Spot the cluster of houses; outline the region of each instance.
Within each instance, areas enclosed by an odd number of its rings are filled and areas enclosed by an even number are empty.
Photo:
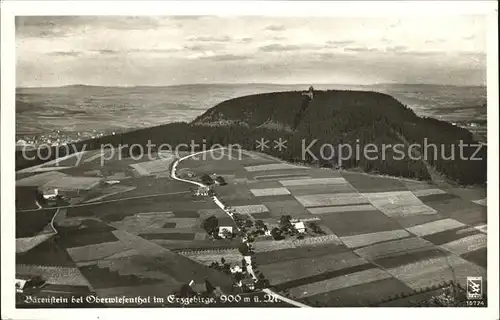
[[[45,284],[45,281],[39,276],[17,275],[16,276],[15,281],[15,285],[16,293],[25,293],[25,292],[34,290],[38,288],[39,288]]]
[[[60,190],[56,188],[46,187],[39,187],[41,188],[37,188],[37,200],[39,204],[43,204],[49,206],[56,206],[60,200],[68,200],[58,191]]]

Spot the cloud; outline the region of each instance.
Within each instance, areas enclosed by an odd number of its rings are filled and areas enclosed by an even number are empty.
[[[375,48],[361,47],[348,47],[343,49],[346,51],[355,52],[376,52],[380,50]]]
[[[299,46],[295,45],[287,45],[275,44],[272,44],[268,45],[259,47],[259,50],[265,52],[276,52],[289,51],[293,51],[303,49]]]
[[[161,24],[162,18],[139,16],[55,16],[18,16],[15,21],[16,29],[16,34],[29,37],[59,37],[71,35],[80,32],[85,33],[88,27],[92,27],[93,30],[99,29],[112,30],[146,30],[157,29]]]
[[[54,51],[47,54],[51,56],[68,57],[77,57],[82,55],[82,53],[81,52],[71,51]]]
[[[265,30],[272,31],[284,31],[285,29],[284,25],[270,25],[266,27]]]
[[[202,36],[195,36],[193,37],[189,37],[188,40],[190,41],[209,42],[227,42],[231,41],[231,37],[227,36],[220,37]]]
[[[187,45],[183,48],[191,51],[204,51],[217,49],[222,47],[224,45],[220,44],[216,43],[217,44],[201,44]]]
[[[93,50],[94,53],[96,53],[104,55],[115,54],[119,53],[120,52],[116,50],[106,49],[103,49],[99,50]]]
[[[202,59],[208,59],[216,61],[238,61],[245,60],[249,59],[249,56],[243,55],[223,54],[219,55],[209,56],[199,57]]]
[[[430,39],[425,41],[426,44],[438,44],[446,42],[446,39],[440,38],[436,39]]]
[[[327,47],[342,47],[348,45],[354,44],[356,42],[352,40],[341,40],[339,41],[327,41],[326,44]]]
[[[139,48],[133,48],[135,49],[131,49],[127,50],[127,52],[132,53],[169,53],[178,52],[182,50],[178,48],[149,48],[145,49]]]
[[[408,47],[406,46],[390,46],[392,47],[387,47],[385,50],[389,52],[404,52],[408,50]]]
[[[211,16],[201,15],[178,15],[174,16],[169,16],[168,19],[173,20],[181,21],[192,20],[198,20],[210,17]]]

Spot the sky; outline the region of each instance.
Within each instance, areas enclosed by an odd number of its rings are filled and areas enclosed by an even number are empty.
[[[288,17],[242,16],[221,17],[213,16],[96,16],[16,17],[16,87],[40,87],[78,84],[108,86],[163,86],[196,83],[219,83],[348,84],[365,85],[381,83],[417,83],[463,85],[484,85],[486,81],[486,18],[482,16],[406,16],[386,18],[378,17]]]

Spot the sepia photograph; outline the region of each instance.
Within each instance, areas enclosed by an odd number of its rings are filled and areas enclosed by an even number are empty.
[[[36,319],[36,310],[79,308],[327,308],[366,307],[394,310],[398,308],[423,309],[453,307],[498,319],[498,197],[498,92],[498,43],[492,49],[492,20],[498,17],[496,2],[480,1],[485,10],[470,13],[453,10],[454,2],[443,3],[433,13],[431,0],[415,13],[385,10],[385,14],[335,12],[328,3],[280,2],[272,10],[271,1],[249,14],[234,3],[219,12],[207,2],[189,13],[194,4],[184,3],[183,9],[133,13],[125,3],[125,15],[117,7],[90,14],[70,7],[61,14],[41,8],[38,14],[2,13],[2,41],[2,248],[10,246],[9,278],[2,277],[2,301],[6,287],[12,299],[8,310],[20,310]],[[384,6],[401,8],[396,1]],[[291,14],[280,11],[288,6]],[[496,70],[488,65],[495,60]]]

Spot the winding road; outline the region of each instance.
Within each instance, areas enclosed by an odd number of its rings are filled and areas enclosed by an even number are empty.
[[[190,180],[180,178],[176,175],[177,167],[180,162],[184,160],[195,156],[201,154],[213,151],[222,150],[227,148],[218,148],[220,149],[215,149],[194,153],[175,160],[171,168],[171,178],[175,180],[199,186],[198,187],[207,188],[208,186],[202,183]],[[267,288],[262,290],[264,292],[268,294],[273,296],[279,300],[297,307],[306,308],[310,308],[310,306],[301,303],[280,295]],[[215,204],[227,214],[234,221],[233,213],[229,211],[219,198],[215,195],[213,195],[212,198]],[[250,262],[247,265],[247,270],[251,275],[254,280],[258,280],[257,279]]]

